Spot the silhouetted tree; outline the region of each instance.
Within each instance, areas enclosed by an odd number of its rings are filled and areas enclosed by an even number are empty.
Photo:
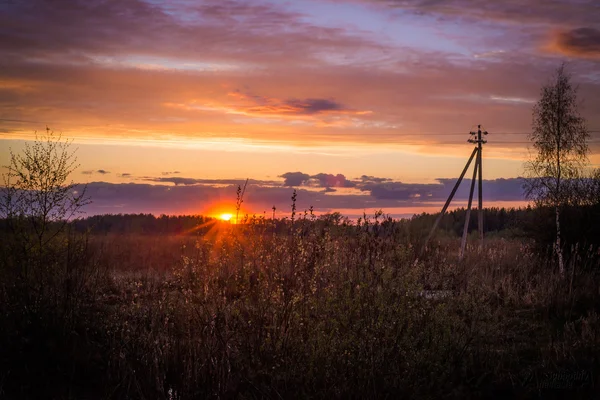
[[[571,76],[566,72],[564,63],[556,71],[552,81],[541,88],[541,97],[533,109],[532,132],[529,137],[537,153],[534,158],[526,164],[527,181],[525,187],[527,197],[533,200],[539,205],[547,205],[553,207],[555,211],[556,234],[555,249],[558,259],[560,273],[564,274],[563,253],[561,243],[561,208],[573,201],[574,186],[579,180],[585,162],[588,149],[587,142],[589,135],[586,128],[584,119],[580,116],[578,111],[577,88],[571,83]]]
[[[33,252],[42,256],[44,247],[63,231],[69,219],[73,218],[89,200],[85,193],[85,187],[76,188],[74,183],[68,179],[70,175],[78,166],[75,151],[70,148],[72,141],[62,139],[60,135],[56,135],[47,128],[45,135],[37,136],[32,144],[26,142],[23,151],[19,153],[10,152],[10,163],[7,167],[7,173],[3,174],[4,185],[0,198],[0,218],[6,219],[16,241],[15,245],[21,248],[23,254],[29,255]],[[27,274],[26,268],[22,273]]]

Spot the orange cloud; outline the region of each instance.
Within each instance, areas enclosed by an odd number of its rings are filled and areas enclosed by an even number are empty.
[[[312,120],[317,117],[332,116],[359,116],[371,114],[372,111],[353,110],[332,99],[318,98],[310,98],[302,99],[292,98],[284,99],[247,94],[240,91],[227,92],[228,97],[241,101],[237,104],[205,102],[194,100],[187,103],[165,103],[165,107],[177,108],[189,111],[215,111],[227,114],[234,114],[262,118],[290,118],[296,120],[301,119]],[[333,126],[332,121],[324,122],[322,126]]]
[[[499,61],[448,58],[444,53],[398,46],[337,27],[317,26],[279,4],[226,0],[180,3],[171,10],[162,9],[159,3],[139,0],[112,1],[99,10],[91,1],[67,0],[51,6],[44,0],[31,0],[26,13],[17,1],[7,5],[0,19],[0,51],[3,57],[0,108],[2,118],[39,123],[4,122],[1,130],[14,137],[48,126],[69,136],[99,140],[141,140],[168,143],[240,144],[244,146],[313,149],[328,146],[376,147],[381,151],[402,148],[424,153],[456,153],[455,148],[463,145],[472,124],[483,123],[491,133],[527,131],[531,121],[531,103],[551,68],[536,58],[513,57],[508,53]],[[521,8],[515,0],[507,6],[501,2],[478,1],[480,7],[462,8],[463,0],[390,2],[410,8],[434,12],[486,13],[500,19],[516,16]],[[588,80],[581,85],[581,96],[586,100],[587,110],[594,110],[600,102],[599,82]],[[572,12],[563,4],[558,8],[538,14],[547,19],[555,13]],[[600,115],[586,113],[591,127],[600,127]],[[373,52],[381,53],[386,62],[383,69]],[[348,63],[332,63],[330,59],[360,60]],[[505,144],[506,148],[524,146]]]
[[[597,59],[600,58],[600,30],[595,28],[585,27],[580,28],[556,31],[553,35],[548,47],[549,50],[563,54],[576,57]]]

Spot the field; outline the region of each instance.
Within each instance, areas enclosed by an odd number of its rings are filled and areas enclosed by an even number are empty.
[[[489,238],[480,252],[476,238],[472,236],[465,260],[457,261],[458,237],[440,235],[416,262],[416,245],[401,224],[376,216],[353,223],[304,216],[278,230],[264,218],[237,225],[215,222],[208,232],[174,235],[110,234],[81,233],[70,230],[36,253],[18,255],[16,239],[4,241],[0,314],[0,394],[2,398],[128,398],[151,399],[226,398],[450,398],[557,397],[570,396],[588,398],[598,383],[600,337],[598,256],[593,248],[572,248],[567,277],[558,276],[551,260],[542,256],[531,239]]]

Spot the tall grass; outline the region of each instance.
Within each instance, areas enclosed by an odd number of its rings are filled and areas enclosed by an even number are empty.
[[[551,388],[553,377],[582,372],[589,378],[569,381],[577,395],[593,394],[593,383],[598,373],[599,323],[598,258],[586,249],[573,249],[569,280],[559,278],[550,261],[538,255],[527,240],[489,239],[483,252],[471,243],[464,261],[457,262],[458,238],[444,238],[433,243],[423,260],[414,265],[415,243],[411,244],[401,226],[378,213],[373,217],[365,216],[354,224],[338,220],[323,222],[308,211],[294,214],[285,231],[274,230],[272,220],[246,216],[238,226],[218,222],[207,235],[162,237],[123,235],[91,236],[84,240],[66,235],[56,247],[53,258],[38,259],[33,269],[53,278],[42,283],[36,278],[16,286],[3,274],[0,338],[0,396],[11,398],[138,398],[142,399],[235,398],[378,398],[382,397],[445,398],[553,395],[564,393]]]

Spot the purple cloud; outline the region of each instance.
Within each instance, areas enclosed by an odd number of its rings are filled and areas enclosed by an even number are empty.
[[[585,27],[562,31],[556,35],[554,44],[557,50],[565,54],[581,57],[600,58],[600,30],[595,28]]]
[[[317,186],[324,187],[341,187],[348,188],[355,187],[357,183],[347,180],[343,174],[337,174],[337,175],[322,173],[314,175],[310,178],[317,183]]]
[[[247,181],[244,179],[202,179],[183,177],[174,177],[171,176],[167,177],[143,177],[139,180],[150,182],[161,183],[170,183],[176,185],[181,185],[185,186],[198,185],[244,185]],[[279,186],[278,182],[254,180],[249,179],[247,184],[254,185],[275,185]]]
[[[279,176],[279,177],[284,178],[284,186],[300,186],[310,179],[310,175],[308,174],[303,173],[299,172],[288,172]]]
[[[86,210],[88,214],[98,214],[114,212],[144,213],[148,212],[158,214],[201,213],[216,203],[235,203],[237,185],[215,186],[208,184],[200,184],[169,186],[165,185],[128,183],[124,184],[115,184],[100,182],[93,182],[88,185],[87,191],[93,202]],[[297,206],[300,211],[313,206],[317,212],[326,212],[337,209],[354,210],[358,215],[365,209],[380,208],[384,210],[402,207],[422,207],[436,201],[440,204],[445,201],[456,180],[440,180],[440,184],[407,184],[399,182],[374,184],[360,188],[364,194],[330,194],[336,189],[326,188],[321,191],[308,190],[301,187],[297,189],[298,197]],[[255,181],[257,183],[248,185],[244,200],[245,207],[257,213],[271,209],[274,204],[279,211],[289,211],[291,188],[279,186],[267,186],[265,182]],[[513,179],[484,180],[484,201],[523,201],[522,182],[519,178]],[[462,183],[461,188],[456,194],[455,201],[464,201],[468,198],[469,180]],[[437,209],[437,204],[432,211]]]
[[[515,25],[521,23],[537,23],[580,24],[584,22],[596,24],[600,17],[600,11],[595,0],[582,0],[575,2],[568,0],[554,0],[550,2],[545,0],[508,0],[502,1],[472,0],[358,0],[363,2],[388,6],[418,13],[428,13],[442,15],[453,15],[478,21],[485,20],[493,20],[506,22]]]
[[[99,169],[97,170],[87,170],[81,171],[82,174],[87,175],[98,174],[103,175],[110,174],[110,171],[108,171],[103,169]]]

